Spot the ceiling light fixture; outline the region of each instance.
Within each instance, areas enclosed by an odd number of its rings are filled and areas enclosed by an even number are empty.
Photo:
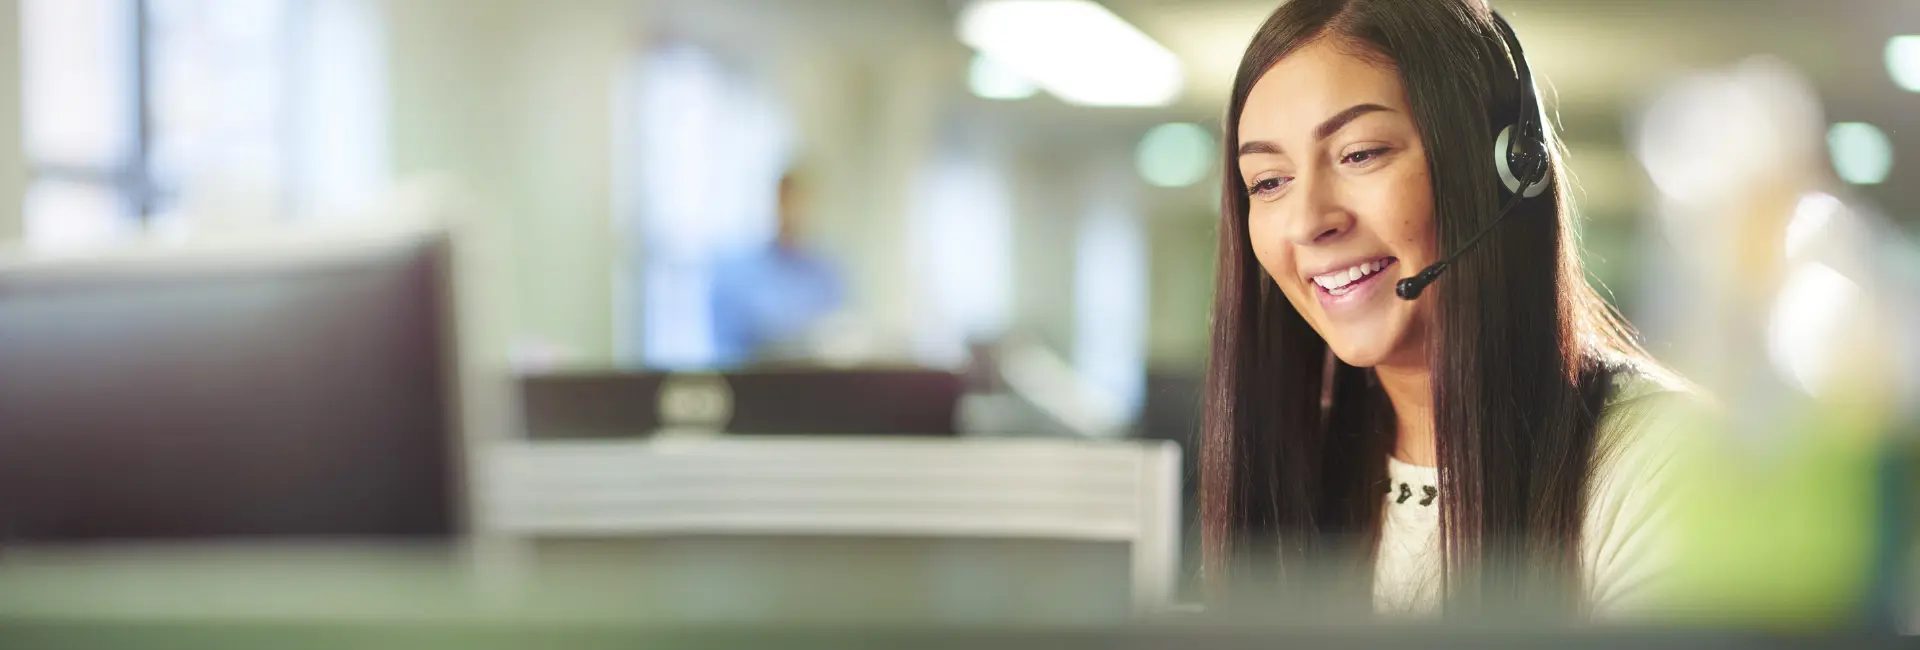
[[[1169,105],[1179,98],[1184,83],[1180,62],[1172,52],[1106,8],[1089,0],[975,0],[963,8],[959,17],[959,40],[997,63],[1034,82],[1063,101],[1076,105],[1157,107]]]

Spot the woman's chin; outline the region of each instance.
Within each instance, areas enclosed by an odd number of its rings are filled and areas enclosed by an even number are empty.
[[[1365,368],[1371,368],[1385,362],[1391,350],[1391,346],[1375,342],[1329,342],[1335,356],[1342,362],[1350,366]]]
[[[1384,365],[1398,365],[1424,362],[1420,336],[1423,329],[1410,314],[1392,314],[1362,320],[1337,328],[1327,328],[1332,335],[1322,334],[1334,355],[1347,365],[1368,368]]]

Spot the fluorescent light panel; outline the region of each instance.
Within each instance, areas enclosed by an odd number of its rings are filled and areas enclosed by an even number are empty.
[[[1067,103],[1090,106],[1165,106],[1175,101],[1182,91],[1183,79],[1180,63],[1173,53],[1101,5],[1087,0],[975,0],[963,9],[959,18],[959,38],[995,62],[1029,79]]]

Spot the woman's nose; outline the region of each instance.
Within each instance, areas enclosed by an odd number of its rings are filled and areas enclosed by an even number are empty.
[[[1300,178],[1295,180],[1300,199],[1300,213],[1287,225],[1286,236],[1296,245],[1302,246],[1326,243],[1335,239],[1351,229],[1354,223],[1353,216],[1338,199],[1336,189],[1329,183],[1311,179]]]

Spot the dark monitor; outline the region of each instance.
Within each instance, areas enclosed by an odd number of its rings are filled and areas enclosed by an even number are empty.
[[[0,266],[0,544],[274,538],[433,538],[450,536],[456,529],[451,374],[449,250],[444,236],[438,234],[325,246],[143,254],[69,261],[10,261]]]
[[[923,369],[832,369],[782,368],[709,374],[682,374],[647,372],[576,373],[523,377],[521,391],[524,426],[531,437],[548,439],[644,436],[662,429],[687,428],[760,435],[784,434],[946,436],[957,434],[956,416],[966,379],[957,373]]]

